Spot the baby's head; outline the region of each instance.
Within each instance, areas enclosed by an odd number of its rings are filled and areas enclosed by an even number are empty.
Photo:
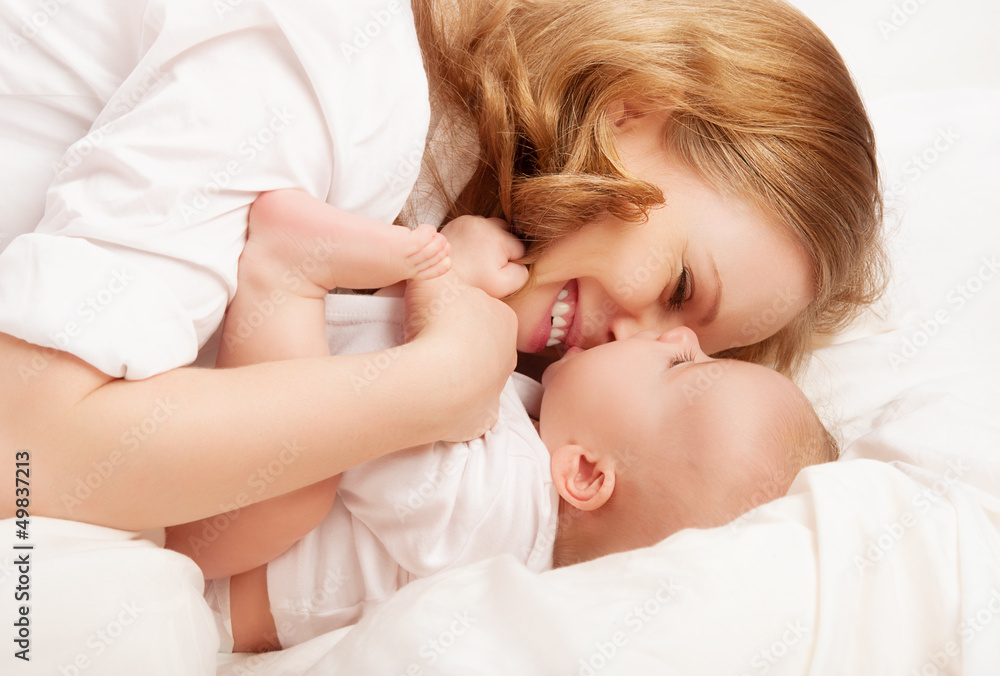
[[[684,528],[709,528],[724,525],[752,508],[784,495],[798,471],[809,465],[837,459],[837,448],[802,392],[783,375],[759,365],[732,360],[714,360],[701,352],[694,332],[681,326],[659,336],[647,332],[583,352],[574,350],[548,368],[543,377],[545,388],[540,417],[540,436],[550,451],[552,476],[560,496],[560,517],[554,555],[554,566],[573,564],[607,554],[651,545]]]

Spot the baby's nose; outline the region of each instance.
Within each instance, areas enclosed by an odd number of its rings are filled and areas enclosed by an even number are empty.
[[[657,340],[664,343],[680,345],[684,347],[697,350],[700,349],[698,338],[694,331],[685,326],[678,326],[661,333]]]

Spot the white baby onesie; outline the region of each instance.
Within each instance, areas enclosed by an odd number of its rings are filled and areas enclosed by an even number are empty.
[[[335,504],[324,522],[268,566],[268,591],[281,645],[287,647],[358,621],[368,607],[382,600],[412,580],[502,554],[512,554],[534,571],[550,569],[558,509],[558,495],[551,481],[548,450],[543,445],[520,396],[537,401],[541,387],[516,373],[502,392],[499,421],[484,437],[465,443],[439,442],[397,452],[344,472]],[[398,345],[402,329],[402,304],[399,299],[358,296],[329,296],[327,307],[328,337],[334,354],[366,353]],[[372,358],[371,378],[392,364]],[[365,387],[363,378],[355,386]]]

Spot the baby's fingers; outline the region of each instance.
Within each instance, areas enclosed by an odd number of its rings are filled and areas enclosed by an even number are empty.
[[[493,283],[494,288],[490,289],[490,295],[502,299],[513,294],[522,288],[526,283],[529,276],[529,272],[526,266],[515,262],[511,261],[498,270]]]
[[[524,256],[525,252],[525,245],[519,238],[504,229],[501,234],[504,250],[508,260],[513,261],[518,260]]]

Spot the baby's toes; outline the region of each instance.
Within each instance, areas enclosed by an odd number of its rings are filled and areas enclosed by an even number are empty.
[[[446,238],[439,233],[435,232],[433,237],[422,250],[410,257],[410,262],[413,266],[413,279],[427,279],[438,276],[450,269],[450,244]],[[447,263],[446,267],[440,267],[443,262]]]
[[[427,224],[422,224],[407,233],[405,254],[407,261],[413,263],[427,259],[426,249],[434,244],[435,240],[444,236],[439,234],[434,226]]]
[[[421,226],[411,233],[411,239],[421,241],[419,248],[415,248],[411,254],[407,256],[407,263],[412,266],[421,266],[428,262],[439,258],[442,251],[447,255],[450,250],[450,245],[447,239],[431,227],[426,225],[427,230],[422,230],[426,226]]]
[[[431,279],[443,275],[451,269],[452,263],[450,256],[448,255],[448,251],[444,251],[442,256],[431,260],[413,275],[412,279],[419,280]]]

